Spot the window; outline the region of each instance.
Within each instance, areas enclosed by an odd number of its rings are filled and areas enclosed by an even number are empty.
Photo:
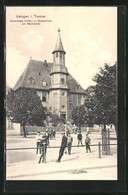
[[[35,84],[35,82],[33,78],[31,77],[30,77],[27,82],[29,84]]]
[[[60,94],[63,96],[66,94],[63,92]]]
[[[31,80],[29,78],[27,82],[29,84],[31,84]]]
[[[66,108],[65,107],[65,105],[62,105],[62,109]]]
[[[81,95],[78,95],[78,105],[82,104],[81,103]]]
[[[42,92],[42,101],[45,102],[46,102],[46,92]]]
[[[42,80],[41,83],[42,86],[46,86],[47,84],[45,80]]]
[[[78,83],[76,86],[76,89],[80,89],[80,85]]]
[[[70,83],[68,83],[68,87],[70,88]]]
[[[35,82],[33,78],[32,80],[32,84],[35,84]]]
[[[72,107],[72,98],[70,94],[69,99],[69,109],[73,108]]]
[[[65,81],[64,78],[61,78],[61,82],[63,85]]]
[[[62,52],[60,52],[60,58],[62,58]]]
[[[44,81],[42,82],[43,86],[46,86],[46,81]]]
[[[58,57],[58,52],[56,52],[56,57]]]

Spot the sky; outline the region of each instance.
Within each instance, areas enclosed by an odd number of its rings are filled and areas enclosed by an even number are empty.
[[[42,61],[47,60],[47,62],[53,62],[53,58],[52,51],[54,50],[58,33],[57,31],[60,27],[60,33],[64,49],[66,53],[65,58],[65,64],[67,68],[69,73],[76,79],[81,86],[85,89],[89,86],[96,84],[91,80],[95,74],[99,72],[99,68],[104,66],[105,63],[112,65],[117,61],[117,7],[87,7],[83,6],[75,7],[41,7],[6,7],[6,84],[13,88],[17,81],[20,76],[26,67],[31,57],[32,59]],[[25,25],[20,22],[13,22],[16,20],[24,20],[31,20],[29,19],[38,21],[39,20],[45,20],[45,22],[41,22],[40,25]],[[25,16],[29,16],[29,18],[22,18]]]

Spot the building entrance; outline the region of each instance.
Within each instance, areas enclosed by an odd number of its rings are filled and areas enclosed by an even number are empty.
[[[61,117],[65,119],[66,121],[66,113],[61,113]]]

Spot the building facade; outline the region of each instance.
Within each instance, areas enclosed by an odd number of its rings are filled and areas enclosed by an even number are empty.
[[[71,75],[68,71],[66,66],[65,63],[65,55],[66,53],[63,47],[62,41],[60,35],[60,30],[58,30],[58,36],[55,48],[53,52],[52,51],[53,57],[53,63],[50,63],[45,60],[44,62],[38,61],[31,59],[30,60],[26,68],[18,80],[14,88],[14,90],[16,90],[23,87],[31,89],[32,88],[36,89],[38,95],[39,95],[42,102],[43,106],[48,108],[52,110],[51,111],[68,120],[72,118],[72,110],[77,106],[84,104],[84,96],[85,94],[84,90],[80,85]]]

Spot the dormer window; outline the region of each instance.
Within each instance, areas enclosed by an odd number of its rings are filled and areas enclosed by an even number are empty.
[[[42,86],[46,87],[47,85],[46,81],[44,80],[41,81]]]
[[[70,88],[70,83],[68,83],[68,87]]]
[[[43,86],[46,86],[46,81],[44,81],[42,82]]]
[[[34,86],[35,82],[34,79],[32,79],[32,83]]]
[[[80,85],[78,83],[76,86],[76,89],[80,89]]]
[[[31,77],[30,77],[27,82],[29,84],[35,84],[35,82],[33,78]]]

